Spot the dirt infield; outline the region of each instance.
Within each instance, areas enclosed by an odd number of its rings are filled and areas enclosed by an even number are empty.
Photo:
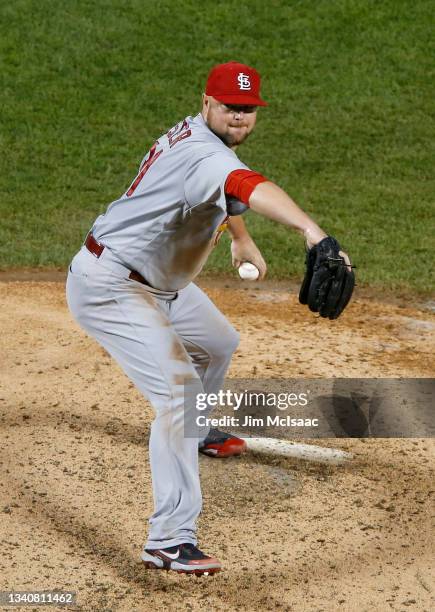
[[[147,446],[152,410],[105,352],[77,327],[67,311],[62,282],[10,281],[0,282],[1,354],[0,424],[1,428],[0,537],[0,590],[72,590],[77,592],[77,610],[249,610],[342,611],[434,610],[433,527],[434,440],[358,439],[325,440],[322,444],[353,451],[355,458],[348,466],[326,467],[289,459],[267,459],[248,454],[239,459],[217,460],[200,457],[205,508],[199,522],[199,542],[203,549],[221,559],[225,569],[214,577],[200,579],[144,570],[139,558],[152,505]],[[435,315],[431,310],[357,298],[336,323],[319,319],[297,304],[296,296],[270,284],[259,287],[223,282],[207,285],[207,292],[241,333],[241,344],[230,369],[231,377],[434,377]]]

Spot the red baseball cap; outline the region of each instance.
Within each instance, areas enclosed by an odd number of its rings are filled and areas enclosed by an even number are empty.
[[[233,61],[227,63],[218,65],[212,68],[210,72],[207,80],[205,93],[226,104],[244,105],[267,106],[267,103],[260,98],[260,74],[253,68],[241,63]]]

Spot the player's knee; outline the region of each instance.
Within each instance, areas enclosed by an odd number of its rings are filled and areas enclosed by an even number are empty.
[[[236,350],[239,344],[240,340],[240,334],[231,326],[229,324],[224,333],[220,333],[216,338],[216,343],[213,349],[213,357],[218,358],[229,359]]]
[[[237,349],[240,343],[240,334],[235,329],[231,327],[231,335],[229,345],[230,343],[231,354],[233,354]]]

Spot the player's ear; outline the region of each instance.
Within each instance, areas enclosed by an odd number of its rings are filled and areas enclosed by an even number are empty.
[[[210,104],[210,98],[204,92],[202,95],[202,113],[204,117],[205,118],[206,118]]]

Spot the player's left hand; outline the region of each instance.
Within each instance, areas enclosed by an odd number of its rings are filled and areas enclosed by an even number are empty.
[[[336,239],[331,236],[327,236],[308,250],[306,254],[306,267],[305,276],[299,294],[299,300],[301,304],[307,304],[312,312],[319,312],[321,317],[332,319],[338,318],[347,305],[351,298],[355,283],[355,277],[349,257],[341,248]]]
[[[232,238],[231,246],[232,264],[237,269],[244,262],[249,262],[256,266],[260,274],[258,280],[262,280],[265,276],[267,271],[267,265],[258,248],[250,236],[248,235],[239,238]]]

